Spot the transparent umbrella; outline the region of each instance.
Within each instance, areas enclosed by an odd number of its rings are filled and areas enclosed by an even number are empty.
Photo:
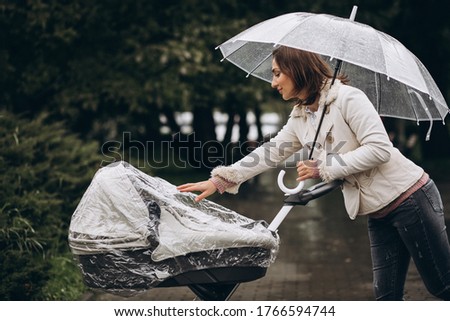
[[[417,122],[430,120],[430,126],[426,140],[428,141],[434,119],[444,122],[449,109],[442,94],[428,71],[418,58],[396,39],[367,25],[353,21],[357,9],[355,6],[351,18],[347,19],[325,14],[318,14],[298,12],[282,15],[262,22],[242,32],[218,46],[225,59],[247,72],[247,76],[252,75],[268,82],[272,80],[271,65],[272,51],[279,46],[286,46],[322,54],[331,64],[335,61],[342,62],[341,71],[349,76],[352,85],[359,88],[365,92],[381,116],[413,120]]]

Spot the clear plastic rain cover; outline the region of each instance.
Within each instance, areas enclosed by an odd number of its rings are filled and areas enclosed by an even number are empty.
[[[150,176],[125,162],[118,162],[102,168],[97,172],[73,214],[69,230],[69,245],[80,266],[85,282],[89,287],[121,295],[132,295],[157,286],[172,277],[186,272],[221,267],[268,267],[275,259],[279,244],[279,239],[277,234],[268,230],[266,221],[255,221],[208,200],[194,202],[194,193],[180,193],[175,186],[160,178]]]

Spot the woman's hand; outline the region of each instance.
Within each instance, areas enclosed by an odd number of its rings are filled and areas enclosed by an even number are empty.
[[[217,189],[216,187],[211,181],[207,180],[208,181],[203,181],[195,183],[189,183],[178,186],[177,185],[177,189],[181,192],[201,192],[201,194],[196,197],[194,201],[198,202],[207,197],[215,193]]]
[[[297,181],[303,181],[307,179],[315,179],[320,178],[320,172],[319,172],[317,160],[307,160],[305,161],[301,161],[297,163],[297,168],[298,176]]]

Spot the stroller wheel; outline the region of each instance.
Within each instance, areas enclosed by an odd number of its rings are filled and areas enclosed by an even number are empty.
[[[233,293],[236,288],[237,288],[238,284],[192,284],[188,286],[191,290],[193,292],[197,295],[197,298],[203,301],[224,301],[228,300]]]

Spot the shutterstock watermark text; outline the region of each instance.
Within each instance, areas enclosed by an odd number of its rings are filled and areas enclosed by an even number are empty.
[[[133,139],[130,132],[123,132],[121,141],[108,141],[103,144],[102,149],[103,157],[101,167],[119,161],[134,162],[139,169],[148,166],[158,169],[169,168],[213,168],[217,166],[230,164],[241,159],[241,166],[251,168],[263,164],[268,167],[277,167],[280,161],[289,157],[295,151],[293,166],[295,166],[295,161],[308,159],[311,144],[306,144],[305,148],[299,149],[294,147],[295,142],[279,142],[271,141],[263,143],[252,141],[223,143],[214,140],[203,142],[195,138],[195,133],[184,135],[178,133],[173,136],[171,141],[141,141]],[[333,146],[316,144],[317,153],[324,151],[328,154],[326,161],[336,161],[342,166],[346,166],[339,153],[345,142],[339,142]],[[258,152],[253,151],[259,147]]]

